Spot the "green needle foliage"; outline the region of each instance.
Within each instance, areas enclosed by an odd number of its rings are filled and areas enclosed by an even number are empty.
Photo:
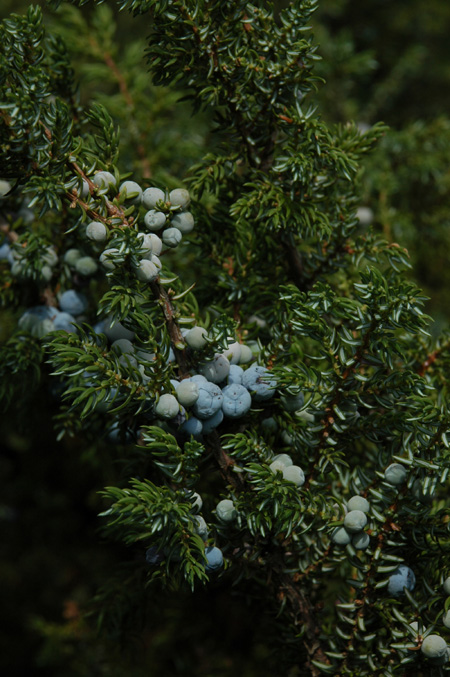
[[[326,123],[318,113],[315,96],[322,84],[314,69],[319,54],[310,25],[316,1],[296,0],[281,9],[268,2],[178,0],[129,0],[118,4],[147,27],[145,79],[133,49],[125,53],[125,66],[136,69],[136,88],[118,69],[109,8],[93,2],[88,16],[62,3],[59,38],[45,28],[41,8],[31,5],[24,16],[12,15],[0,24],[0,166],[2,171],[0,293],[9,322],[1,348],[1,396],[12,417],[25,417],[44,392],[53,403],[47,412],[62,447],[97,469],[95,506],[103,532],[94,549],[114,552],[114,564],[84,604],[85,618],[69,637],[86,651],[65,674],[86,674],[86,665],[100,674],[122,674],[132,668],[123,655],[119,662],[111,646],[153,630],[152,600],[165,605],[181,599],[190,613],[182,622],[213,634],[194,604],[225,589],[232,615],[245,604],[262,633],[253,641],[271,647],[245,674],[296,675],[435,675],[448,672],[448,649],[433,656],[421,649],[425,637],[438,634],[450,643],[443,619],[450,603],[443,585],[449,575],[449,334],[431,338],[425,296],[410,278],[408,251],[364,222],[357,211],[364,191],[376,193],[392,171],[394,148],[381,122],[364,131],[352,122]],[[82,101],[62,35],[69,36],[71,26],[92,28],[90,78],[112,75],[121,92],[110,103],[104,90],[90,103]],[[156,117],[172,105],[186,111],[186,100],[196,115],[189,123],[172,111],[173,124],[185,125],[190,141],[177,149]],[[159,125],[161,152],[154,138],[147,146],[146,96],[155,95],[148,119]],[[397,171],[388,198],[400,206],[408,172]],[[213,674],[214,668],[190,665],[167,668],[167,674]],[[395,146],[414,158],[418,150],[405,131]],[[141,675],[159,666],[144,661],[129,674]],[[197,119],[207,120],[201,140],[195,144]],[[228,402],[227,383],[243,400]],[[353,496],[365,510],[346,506]],[[42,635],[54,632],[35,620]],[[126,115],[120,109],[120,95],[127,101]],[[369,163],[381,152],[385,164]],[[98,42],[104,28],[106,52]]]

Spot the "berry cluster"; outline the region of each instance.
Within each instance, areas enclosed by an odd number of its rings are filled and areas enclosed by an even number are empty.
[[[23,313],[18,322],[18,327],[23,331],[28,331],[37,338],[41,338],[53,331],[61,330],[72,333],[76,332],[76,328],[75,323],[80,320],[88,305],[87,298],[81,293],[73,289],[69,289],[59,295],[58,302],[58,307],[47,305],[41,305],[30,307]]]
[[[150,282],[157,279],[162,266],[159,257],[163,251],[177,247],[180,243],[184,234],[190,233],[194,227],[194,216],[187,209],[190,203],[190,196],[187,190],[179,188],[167,193],[157,187],[150,187],[144,190],[135,181],[125,181],[119,185],[117,198],[121,204],[141,210],[133,224],[137,228],[139,218],[142,218],[145,231],[137,231],[140,248],[140,255],[133,265],[136,277],[143,282]],[[99,258],[104,269],[110,273],[123,263],[125,252],[123,246],[110,246],[101,251]],[[86,228],[86,236],[93,244],[104,245],[111,236],[106,224],[102,221],[91,221]],[[93,176],[93,181],[101,193],[115,191],[116,179],[110,172],[100,171]],[[86,180],[83,189],[89,188]]]
[[[367,514],[370,510],[370,503],[363,496],[355,495],[348,500],[345,507],[346,514],[344,519],[343,526],[335,528],[331,535],[331,539],[336,545],[343,546],[350,544],[357,550],[363,550],[367,549],[370,543],[370,536],[364,530],[368,522]]]

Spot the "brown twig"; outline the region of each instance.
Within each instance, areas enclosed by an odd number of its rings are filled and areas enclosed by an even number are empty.
[[[102,50],[100,46],[92,36],[89,41],[94,51],[100,59],[102,59],[113,75],[119,87],[119,89],[130,111],[134,112],[136,108],[134,101],[125,78],[116,63],[112,56],[109,52]],[[142,176],[145,178],[151,178],[152,174],[144,145],[142,142],[143,134],[139,130],[134,120],[128,119],[128,123],[138,141],[136,145],[136,150],[139,157],[142,169]]]
[[[420,376],[424,376],[427,371],[434,363],[441,353],[450,347],[450,339],[441,346],[428,355],[417,371]]]
[[[334,408],[340,401],[342,397],[342,383],[347,380],[350,375],[355,372],[364,355],[367,350],[370,337],[376,326],[376,321],[373,320],[368,329],[361,344],[356,351],[353,357],[353,364],[346,368],[342,375],[340,380],[335,387],[330,404],[326,407],[322,430],[320,436],[319,443],[316,448],[316,452],[313,460],[310,465],[307,479],[303,488],[307,489],[313,476],[314,470],[317,466],[319,461],[321,452],[329,436],[329,431],[335,421],[334,416]]]
[[[163,311],[167,327],[179,369],[180,377],[183,378],[189,375],[188,363],[186,356],[185,342],[176,319],[176,313],[172,305],[169,295],[158,279],[150,283],[150,287],[154,297],[159,303]]]
[[[215,430],[205,437],[207,447],[212,453],[220,469],[223,479],[229,483],[235,490],[242,491],[246,484],[242,473],[234,472],[233,468],[236,466],[236,462],[228,455],[221,445],[218,433]]]

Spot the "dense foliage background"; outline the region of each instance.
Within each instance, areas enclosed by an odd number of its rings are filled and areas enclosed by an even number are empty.
[[[168,675],[274,675],[273,634],[262,599],[260,612],[255,615],[255,589],[233,600],[221,581],[191,596],[188,591],[174,594],[154,590],[148,599],[146,632],[134,634],[135,618],[114,620],[122,600],[102,598],[102,583],[114,576],[125,579],[134,576],[126,547],[101,539],[97,514],[103,508],[98,489],[113,484],[124,468],[121,447],[111,447],[105,439],[92,439],[81,448],[77,437],[55,442],[52,417],[58,411],[45,381],[29,402],[26,392],[1,421],[2,453],[0,459],[3,489],[0,508],[2,535],[0,551],[2,614],[0,640],[0,662],[5,674],[59,675]],[[409,250],[411,268],[408,274],[430,298],[424,310],[434,318],[433,333],[448,325],[450,296],[450,120],[448,116],[450,91],[450,6],[438,0],[383,1],[323,0],[313,18],[313,32],[319,47],[315,73],[327,83],[317,82],[317,100],[321,117],[332,124],[354,121],[363,128],[382,120],[389,128],[368,158],[358,176],[363,198],[361,206],[371,209],[360,218],[372,218],[377,233]],[[57,11],[42,4],[48,29],[64,38],[79,85],[73,105],[83,107],[95,101],[104,105],[120,128],[120,170],[174,188],[192,165],[223,143],[207,111],[193,112],[183,90],[150,83],[144,58],[147,35],[153,30],[147,14],[137,21],[125,11],[119,15],[114,3],[91,3],[81,8],[63,3]],[[193,247],[187,255],[174,254],[174,264],[186,285],[207,273]],[[95,594],[108,617],[108,636],[99,637],[82,612]],[[1,316],[0,339],[7,339],[15,322],[16,312],[4,309]],[[3,1],[0,18],[26,11],[30,3]],[[211,195],[203,203],[206,214],[215,201]],[[302,675],[300,667],[288,673]]]

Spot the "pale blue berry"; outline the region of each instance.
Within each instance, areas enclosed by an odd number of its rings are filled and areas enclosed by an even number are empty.
[[[76,327],[73,325],[76,321],[74,317],[70,314],[66,312],[60,312],[57,316],[53,321],[53,325],[55,330],[63,330],[70,333],[76,333]]]
[[[222,409],[218,409],[212,416],[202,421],[203,425],[203,434],[209,434],[222,423],[224,416]]]
[[[141,259],[139,262],[137,267],[135,268],[136,276],[140,281],[145,282],[151,282],[157,279],[159,274],[159,270],[153,261],[146,259]]]
[[[222,568],[223,564],[223,556],[222,552],[219,548],[215,547],[207,547],[205,550],[205,555],[207,563],[205,569],[210,572],[218,570]]]
[[[56,252],[52,246],[48,246],[45,250],[41,257],[45,264],[52,268],[53,267],[57,264],[58,260],[58,256]]]
[[[0,260],[8,260],[11,250],[10,246],[8,242],[4,242],[0,247]]]
[[[255,401],[263,401],[269,399],[274,395],[276,386],[276,379],[270,379],[270,372],[266,367],[255,365],[245,370],[243,377],[243,385],[253,394]]]
[[[213,360],[207,362],[200,366],[199,372],[209,381],[213,383],[220,383],[226,379],[230,370],[230,362],[222,355],[216,354]]]
[[[140,254],[145,258],[150,258],[153,252],[151,233],[146,233],[138,232],[137,237],[140,242]]]
[[[200,511],[203,505],[203,501],[200,495],[196,492],[192,491],[188,491],[186,490],[187,499],[190,504],[191,502],[192,508],[192,510],[197,513]]]
[[[204,377],[205,376],[199,374],[195,374],[189,379],[192,381],[196,383],[205,383],[209,381]]]
[[[120,354],[134,354],[135,350],[133,343],[129,339],[123,338],[122,339],[118,339],[112,342],[111,349]]]
[[[59,305],[61,310],[74,316],[82,314],[88,308],[88,302],[85,295],[73,289],[70,289],[63,292],[59,298]]]
[[[239,384],[233,384],[225,386],[222,391],[223,397],[222,407],[224,415],[230,418],[238,418],[244,416],[250,409],[252,401],[250,394],[244,386]]]
[[[221,408],[223,397],[221,390],[216,384],[206,381],[204,382],[197,382],[199,387],[199,396],[196,402],[193,406],[193,412],[199,419],[208,419]]]
[[[111,342],[124,338],[132,341],[134,337],[134,332],[130,331],[119,322],[114,322],[110,316],[106,319],[103,331]]]
[[[199,439],[202,434],[203,426],[201,421],[195,417],[191,417],[182,424],[180,428],[180,432],[190,437],[192,435],[195,439]]]
[[[288,467],[293,465],[293,463],[292,459],[289,455],[285,453],[281,453],[274,456],[272,460],[281,463],[284,467]]]
[[[416,580],[413,570],[409,567],[405,565],[401,565],[390,575],[387,589],[389,594],[393,596],[399,596],[404,594],[404,587],[409,591],[413,590],[415,586]]]
[[[231,363],[229,373],[227,377],[227,385],[237,384],[242,385],[242,382],[244,371],[240,366]]]
[[[282,461],[276,460],[275,460],[270,463],[269,468],[274,474],[278,472],[282,474],[284,469],[285,469],[285,466]]]

